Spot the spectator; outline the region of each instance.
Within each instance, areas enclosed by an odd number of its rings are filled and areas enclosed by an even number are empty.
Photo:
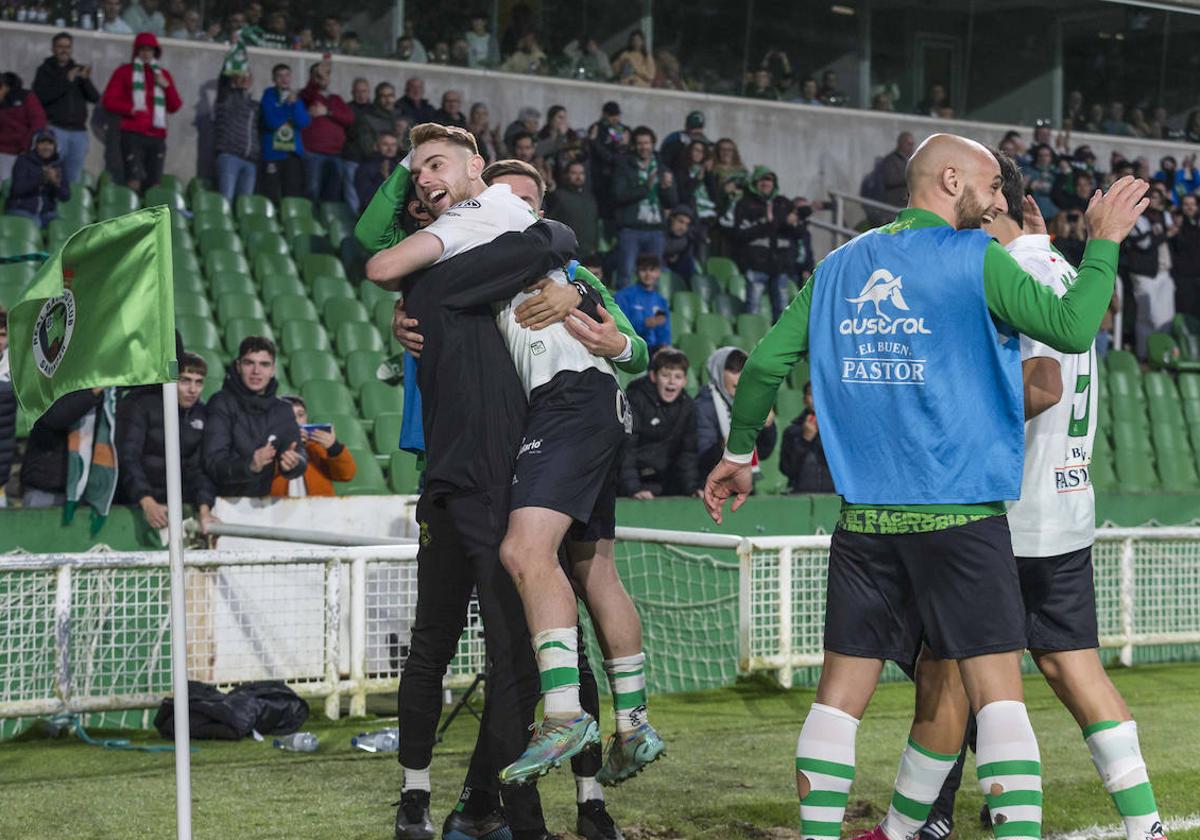
[[[123,19],[133,32],[142,33],[150,33],[156,36],[165,36],[165,19],[159,8],[159,0],[132,0],[122,15]]]
[[[159,529],[167,527],[167,484],[162,389],[159,385],[133,387],[118,401],[116,417],[117,450],[120,454],[120,495],[124,502],[138,505],[152,528]],[[201,398],[208,366],[201,356],[185,352],[179,357],[178,410],[180,456],[182,467],[182,501],[197,506],[197,517],[203,529],[212,520],[211,509],[215,502],[215,487],[203,468],[203,448],[207,407]]]
[[[745,94],[748,98],[772,101],[778,101],[779,97],[778,91],[775,86],[771,72],[761,67],[753,73]]]
[[[10,179],[17,158],[30,149],[31,141],[35,133],[46,125],[46,115],[36,94],[23,88],[22,80],[16,73],[7,72],[0,75],[0,181]]]
[[[663,261],[666,267],[690,285],[696,271],[697,259],[697,241],[699,237],[693,233],[693,211],[687,204],[680,204],[672,210],[669,218],[664,246],[664,254]]]
[[[1169,211],[1165,191],[1159,184],[1149,190],[1150,204],[1138,221],[1122,246],[1132,285],[1136,305],[1135,348],[1138,359],[1146,359],[1149,334],[1168,329],[1175,315],[1175,284],[1171,274],[1172,266],[1169,241],[1177,235],[1179,229]]]
[[[311,66],[309,82],[301,93],[300,98],[310,117],[310,124],[300,133],[304,150],[308,197],[314,201],[337,201],[343,197],[342,180],[346,175],[341,156],[347,141],[347,132],[355,123],[355,114],[340,96],[330,91],[331,65],[323,60]],[[326,22],[336,22],[336,18],[327,18]]]
[[[368,80],[359,76],[352,82],[351,99],[348,105],[356,120],[347,131],[347,139],[343,146],[341,163],[342,169],[342,198],[355,214],[359,212],[360,204],[355,188],[355,176],[357,168],[364,158],[364,154],[358,143],[357,128],[362,115],[374,107]]]
[[[715,145],[714,162],[713,171],[717,180],[716,185],[718,196],[719,211],[724,212],[729,184],[739,179],[744,180],[750,172],[742,161],[736,142],[729,138],[720,138]]]
[[[467,129],[475,138],[479,153],[487,165],[503,157],[502,145],[498,129],[490,126],[490,113],[486,104],[477,102],[473,104],[470,110]]]
[[[894,112],[895,109],[893,100],[889,94],[885,92],[877,92],[872,98],[870,109],[874,111],[887,112]]]
[[[372,107],[371,91],[369,83],[367,79],[363,77],[357,77],[352,81],[351,100],[348,104],[356,118],[362,113]]]
[[[184,13],[181,24],[168,33],[168,37],[201,42],[209,42],[219,30],[215,28],[207,30],[203,28],[200,12],[195,9],[187,9]]]
[[[13,168],[11,183],[5,209],[6,214],[26,217],[34,220],[43,230],[57,215],[57,204],[68,200],[71,188],[65,177],[54,134],[47,129],[42,129],[35,136],[31,150],[19,156]]]
[[[120,142],[125,184],[138,193],[158,184],[162,176],[167,134],[167,115],[177,112],[183,104],[170,73],[159,66],[162,50],[154,34],[142,31],[135,37],[131,63],[118,66],[110,78],[102,98],[103,108],[120,117]]]
[[[686,91],[690,88],[682,75],[680,60],[667,47],[659,47],[654,50],[654,60],[656,67],[656,74],[653,81],[652,86],[656,88],[680,91]]]
[[[551,170],[544,159],[536,154],[535,138],[531,133],[521,132],[514,136],[510,149],[514,159],[527,163],[537,169],[542,178],[547,190],[552,192],[556,187]]]
[[[746,353],[739,348],[728,346],[716,349],[709,357],[706,364],[709,382],[700,392],[696,400],[698,469],[700,475],[707,475],[722,457],[728,437],[731,417],[730,410],[747,357]],[[775,446],[777,434],[773,409],[757,439],[752,459],[755,464],[770,456]]]
[[[645,34],[640,30],[635,30],[629,35],[626,47],[614,57],[611,66],[613,76],[619,84],[640,87],[651,87],[656,75],[656,66],[646,47]]]
[[[817,420],[813,407],[811,382],[806,382],[804,388],[804,410],[793,421],[784,432],[781,444],[779,467],[781,472],[788,478],[788,490],[792,493],[832,493],[835,489],[822,447]]]
[[[658,351],[652,358],[648,375],[630,382],[627,391],[634,426],[622,453],[619,477],[620,495],[643,500],[664,496],[692,496],[698,492],[700,484],[697,462],[695,401],[685,392],[689,362],[687,355],[669,346]]]
[[[374,103],[371,108],[359,114],[355,124],[354,133],[361,161],[375,153],[377,137],[381,133],[394,133],[396,119],[399,115],[395,108],[395,88],[389,83],[383,82],[376,85]],[[365,205],[360,196],[360,207]]]
[[[1184,130],[1184,138],[1187,142],[1194,143],[1200,143],[1200,107],[1193,110],[1188,114]]]
[[[660,158],[672,164],[679,160],[682,150],[694,141],[700,141],[709,146],[710,142],[704,133],[705,117],[703,112],[696,110],[688,113],[684,128],[670,133],[663,141],[659,150]]]
[[[5,488],[9,480],[16,450],[16,421],[18,406],[12,385],[9,359],[7,349],[8,344],[7,327],[7,311],[0,305],[0,509],[8,506]]]
[[[415,30],[415,21],[410,17],[405,20],[402,37],[407,38],[411,41],[411,45],[412,49],[410,61],[423,64],[428,63],[429,59],[428,53],[423,43],[417,36]]]
[[[546,197],[545,217],[564,223],[575,232],[578,244],[578,254],[594,254],[597,248],[599,229],[599,213],[596,198],[587,184],[585,163],[574,160],[566,166],[562,180],[557,188]]]
[[[949,106],[947,92],[945,86],[939,83],[933,83],[929,87],[927,96],[916,106],[916,113],[927,116],[936,117],[940,116],[941,109]]]
[[[1177,168],[1175,159],[1171,156],[1166,156],[1160,160],[1160,170],[1155,174],[1154,179],[1163,182],[1168,191],[1168,195],[1172,203],[1178,206],[1185,195],[1196,193],[1200,188],[1200,174],[1196,167],[1196,153],[1183,157],[1183,168]]]
[[[133,35],[135,31],[121,16],[121,0],[103,0],[102,11],[104,22],[101,28],[103,32],[111,34]]]
[[[322,20],[320,35],[313,41],[316,51],[333,54],[339,52],[341,48],[342,32],[342,23],[336,15],[326,15]]]
[[[1176,288],[1176,308],[1178,312],[1200,319],[1200,196],[1189,194],[1180,200],[1180,214],[1178,234],[1170,240],[1172,264],[1172,274]]]
[[[384,181],[389,177],[398,161],[399,142],[395,134],[386,132],[378,134],[376,142],[376,153],[367,159],[355,171],[355,191],[361,203],[367,204]]]
[[[1125,109],[1124,104],[1118,101],[1112,101],[1109,106],[1107,118],[1102,121],[1101,129],[1104,134],[1132,137],[1136,136],[1132,127],[1125,119]]]
[[[226,17],[225,24],[217,40],[222,43],[231,44],[235,44],[239,42],[241,38],[241,32],[246,26],[246,18],[244,13],[239,11],[235,11],[229,13]]]
[[[289,32],[287,17],[285,11],[274,11],[267,19],[267,25],[261,37],[264,46],[279,49],[291,49],[293,40]]]
[[[1082,261],[1087,238],[1086,225],[1082,209],[1075,208],[1056,213],[1049,223],[1049,228],[1055,247],[1072,266],[1079,266]]]
[[[217,154],[216,161],[218,190],[232,205],[238,196],[254,194],[259,153],[258,124],[260,104],[252,95],[252,76],[248,70],[237,75],[222,75],[219,79],[214,115],[214,146]]]
[[[770,74],[772,79],[776,80],[778,93],[783,94],[792,86],[794,76],[792,66],[786,51],[779,49],[775,46],[770,46],[759,64],[759,68],[767,70]]]
[[[692,140],[689,145],[679,151],[673,170],[673,176],[678,202],[694,208],[693,217],[704,228],[715,222],[717,216],[716,201],[717,194],[716,177],[713,171],[714,161],[709,144],[702,140]],[[699,238],[704,238],[701,231]]]
[[[434,121],[447,126],[453,126],[464,129],[468,128],[466,116],[462,111],[462,93],[456,90],[448,90],[443,93],[440,107],[435,114]]]
[[[1133,108],[1130,113],[1129,124],[1134,136],[1141,138],[1151,138],[1155,136],[1155,130],[1146,119],[1144,111],[1140,108]]]
[[[576,39],[568,43],[563,50],[564,55],[570,63],[570,76],[577,79],[599,81],[608,81],[611,77],[611,66],[609,58],[594,38]]]
[[[629,319],[636,333],[646,341],[649,352],[652,356],[660,348],[670,345],[672,337],[669,304],[657,288],[661,270],[661,260],[653,254],[642,254],[637,259],[637,283],[628,286],[616,293],[615,301]]]
[[[1068,172],[1060,174],[1051,193],[1051,200],[1060,211],[1067,210],[1085,211],[1089,200],[1095,189],[1095,182],[1092,173],[1086,170],[1072,170],[1068,168]]]
[[[581,137],[569,126],[569,116],[566,108],[561,105],[553,105],[548,109],[545,123],[537,133],[535,154],[547,160],[553,169],[557,169],[559,154],[565,147],[579,147]]]
[[[276,64],[272,71],[273,86],[264,91],[260,112],[263,170],[260,191],[277,204],[282,197],[302,197],[305,193],[305,152],[301,132],[311,124],[310,116],[304,104],[291,88],[291,68],[285,64]]]
[[[819,91],[819,97],[822,104],[832,107],[844,107],[850,104],[848,96],[839,88],[837,74],[835,70],[826,70],[822,75],[821,85]]]
[[[410,139],[411,129],[414,127],[406,117],[396,116],[392,133],[397,138],[398,146],[398,154],[401,158],[411,150]]]
[[[488,16],[479,12],[471,16],[470,23],[470,28],[463,36],[468,46],[468,66],[475,68],[489,68],[497,66],[500,62],[500,54],[498,42],[494,34],[490,30]]]
[[[67,183],[74,184],[80,180],[89,145],[89,137],[87,129],[88,104],[99,102],[99,93],[90,79],[91,66],[76,63],[72,58],[73,38],[69,33],[61,32],[52,38],[52,55],[44,61],[37,71],[33,87],[34,94],[44,109],[47,121],[56,138]]]
[[[1063,127],[1068,130],[1073,127],[1077,130],[1082,130],[1086,121],[1086,114],[1082,92],[1078,90],[1072,90],[1068,94],[1063,116]]]
[[[406,36],[402,36],[396,40],[396,47],[390,58],[399,61],[411,63],[427,63],[426,61],[427,56],[423,51],[421,55],[426,57],[418,60],[416,48],[416,43],[413,38]]]
[[[450,66],[466,68],[470,66],[470,48],[466,38],[460,37],[453,40],[450,47]]]
[[[334,428],[331,423],[328,430],[309,424],[305,402],[300,396],[288,395],[281,398],[291,404],[307,457],[307,466],[302,476],[289,479],[277,472],[272,481],[269,495],[278,497],[334,496],[333,481],[350,481],[356,473],[356,466],[352,453],[336,437]]]
[[[1094,133],[1103,133],[1106,120],[1104,107],[1100,103],[1095,103],[1088,107],[1086,120],[1081,129]]]
[[[519,109],[517,118],[505,128],[503,138],[504,146],[511,152],[515,147],[517,134],[526,133],[535,138],[541,126],[542,114],[537,108],[526,106]]]
[[[424,98],[424,81],[418,77],[413,77],[406,80],[404,96],[398,99],[395,104],[395,110],[401,115],[409,119],[414,126],[424,123],[436,121],[436,110],[428,100]]]
[[[523,74],[544,75],[547,69],[547,57],[540,45],[536,32],[529,30],[523,34],[518,42],[517,47],[498,68],[503,72]]]
[[[897,137],[896,147],[882,161],[880,165],[881,187],[881,200],[891,206],[903,208],[908,204],[908,193],[905,173],[908,161],[914,152],[916,145],[912,132],[903,131]]]
[[[279,384],[275,378],[276,350],[274,343],[263,337],[249,336],[240,343],[237,359],[229,366],[222,389],[209,401],[204,440],[204,465],[220,496],[268,497],[277,470],[288,480],[303,477],[307,466],[307,457],[291,405],[275,395]]]
[[[622,123],[620,105],[613,100],[604,104],[600,118],[588,130],[588,154],[591,165],[590,181],[601,209],[602,218],[610,215],[612,203],[612,181],[618,162],[628,149],[631,138],[630,128]]]
[[[615,281],[618,288],[628,284],[633,276],[637,257],[643,253],[652,254],[661,260],[664,242],[664,207],[672,207],[677,203],[673,176],[658,160],[654,150],[656,137],[653,131],[645,126],[639,126],[633,133],[635,153],[620,160],[613,177],[613,200],[618,239],[617,250],[618,276]]]
[[[779,193],[777,175],[766,166],[758,166],[751,175],[748,192],[738,202],[734,211],[733,235],[739,246],[739,266],[747,281],[746,312],[757,313],[762,294],[769,291],[773,319],[777,320],[788,302],[788,281],[792,279],[798,238],[802,232],[800,214],[791,201]]]
[[[816,80],[811,77],[807,77],[801,81],[800,90],[800,95],[791,101],[795,103],[817,106],[825,105],[824,101],[820,98],[818,85]]]
[[[65,503],[69,448],[68,438],[70,434],[86,416],[96,411],[103,402],[104,388],[94,388],[72,392],[60,398],[33,424],[21,464],[20,476],[23,489],[23,505],[27,508],[43,508],[61,506]]]
[[[1044,219],[1048,222],[1058,213],[1058,207],[1054,204],[1052,194],[1057,175],[1053,149],[1048,145],[1041,144],[1033,146],[1031,163],[1022,167],[1027,191],[1033,196]]]

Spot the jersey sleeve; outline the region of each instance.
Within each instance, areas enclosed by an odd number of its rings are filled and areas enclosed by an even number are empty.
[[[618,368],[627,373],[636,375],[644,372],[648,366],[648,349],[645,340],[635,332],[629,320],[603,283],[584,267],[578,266],[574,276],[586,282],[600,294],[605,308],[613,317],[619,331],[629,339],[632,355],[628,360],[614,363]]]
[[[408,212],[406,205],[410,182],[410,174],[406,159],[394,169],[392,173],[377,190],[355,225],[354,234],[357,241],[371,254],[384,250],[397,244],[404,239],[405,233],[399,222],[402,213]]]

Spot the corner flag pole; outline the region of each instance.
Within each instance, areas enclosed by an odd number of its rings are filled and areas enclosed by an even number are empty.
[[[178,391],[176,382],[164,382],[162,386],[166,467],[171,599],[172,665],[172,683],[174,699],[177,840],[192,840],[189,709],[187,661],[185,574],[183,562],[182,522],[181,460],[178,417]]]

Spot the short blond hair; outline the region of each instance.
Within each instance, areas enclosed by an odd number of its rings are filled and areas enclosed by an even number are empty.
[[[515,159],[507,159],[494,162],[486,167],[481,174],[482,180],[490,186],[497,178],[509,175],[529,177],[537,184],[540,193],[543,197],[546,192],[546,185],[543,177],[539,171],[529,163]]]
[[[446,126],[435,123],[422,123],[412,128],[410,132],[410,148],[415,149],[422,144],[430,142],[441,141],[464,147],[473,155],[478,155],[478,147],[474,136],[464,129],[454,126]]]

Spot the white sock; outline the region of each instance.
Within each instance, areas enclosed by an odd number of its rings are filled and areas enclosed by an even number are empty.
[[[997,701],[985,705],[977,714],[977,741],[976,760],[979,783],[992,816],[994,834],[1007,840],[1039,840],[1041,833],[1042,807],[1042,784],[1039,749],[1024,703],[1017,701]]]
[[[1163,835],[1163,829],[1139,744],[1136,723],[1132,721],[1106,721],[1086,727],[1083,732],[1093,760],[1104,786],[1111,796],[1124,823],[1129,840],[1145,840]]]
[[[813,703],[797,742],[796,766],[797,774],[803,774],[808,780],[809,794],[800,801],[801,830],[803,838],[838,838],[855,770],[855,743],[859,720],[834,707]]]
[[[626,733],[631,732],[647,721],[647,697],[645,683],[645,654],[640,652],[634,655],[605,660],[604,668],[607,675],[613,700],[615,726],[618,733]]]
[[[549,629],[535,635],[533,641],[544,700],[544,714],[559,717],[578,717],[582,712],[579,696],[579,683],[578,633],[575,627]]]
[[[576,776],[577,803],[584,803],[591,800],[597,800],[604,801],[603,789],[597,781],[595,776]]]
[[[403,791],[416,790],[431,791],[430,765],[424,768],[418,769],[402,767],[404,780],[403,785]]]
[[[920,746],[910,737],[901,759],[891,803],[881,826],[891,840],[909,840],[917,834],[928,819],[932,804],[937,799],[946,778],[956,763],[958,755],[940,754]]]

